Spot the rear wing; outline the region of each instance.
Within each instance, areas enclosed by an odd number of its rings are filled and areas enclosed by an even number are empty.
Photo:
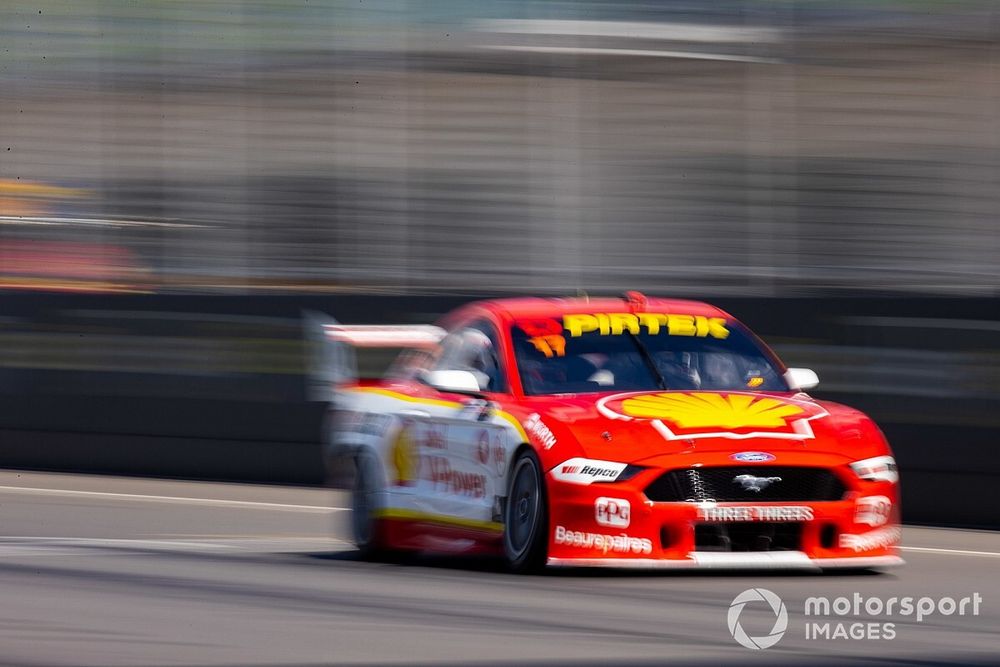
[[[359,378],[356,348],[408,349],[431,349],[447,334],[442,328],[431,325],[344,325],[324,313],[306,310],[303,314],[306,345],[307,394],[310,401],[330,401],[337,386],[356,382]]]
[[[446,333],[439,327],[431,325],[344,325],[330,322],[322,327],[327,340],[334,343],[346,343],[357,348],[433,348]]]

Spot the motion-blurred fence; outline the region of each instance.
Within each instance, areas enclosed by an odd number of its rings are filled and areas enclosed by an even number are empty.
[[[112,0],[16,0],[0,6],[0,271],[5,285],[100,284],[109,289],[196,291],[264,288],[565,291],[636,288],[669,293],[788,295],[847,289],[995,295],[1000,279],[999,202],[1000,11],[995,2],[910,0],[874,3],[792,0],[570,2],[453,0],[316,0],[308,3],[249,0],[195,3]],[[41,275],[24,264],[37,256],[46,257]],[[80,263],[99,267],[81,275]]]

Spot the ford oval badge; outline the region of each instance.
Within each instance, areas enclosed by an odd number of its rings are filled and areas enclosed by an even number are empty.
[[[729,457],[733,460],[744,462],[760,462],[773,461],[776,457],[773,455],[768,453],[756,451],[747,451],[734,454]]]

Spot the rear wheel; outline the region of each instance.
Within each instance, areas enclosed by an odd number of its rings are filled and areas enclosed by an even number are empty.
[[[355,459],[355,477],[352,493],[352,530],[355,543],[363,559],[375,559],[382,555],[385,548],[377,513],[381,486],[381,468],[375,456],[367,452],[360,452]]]
[[[511,473],[504,519],[504,550],[508,565],[515,572],[535,571],[542,568],[546,561],[548,524],[547,515],[547,506],[544,483],[538,458],[532,450],[524,450],[516,459]]]

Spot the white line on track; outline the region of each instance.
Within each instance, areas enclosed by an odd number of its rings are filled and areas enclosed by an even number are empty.
[[[939,553],[987,557],[1000,557],[1000,552],[990,552],[967,550],[925,547],[921,547],[901,546],[901,550],[918,552]]]
[[[213,539],[177,539],[48,537],[0,537],[0,558],[14,558],[30,556],[105,555],[134,555],[137,551],[155,553],[176,553],[209,552],[233,553],[242,552],[274,553],[342,550],[353,545],[343,540],[330,538],[277,536],[266,538],[227,537],[223,535]]]
[[[138,538],[134,539],[122,538],[102,538],[13,536],[9,537],[0,538],[0,549],[5,549],[29,547],[38,548],[59,546],[70,547],[117,547],[124,548],[128,547],[154,549],[176,549],[180,547],[190,550],[213,550],[234,548],[231,544],[199,540],[171,540]]]
[[[743,62],[763,64],[780,64],[779,60],[769,58],[746,56],[740,55],[652,49],[634,49],[599,47],[506,45],[484,45],[479,48],[491,50],[551,54],[592,55],[625,56],[669,58],[721,61]]]
[[[779,41],[783,35],[781,31],[766,27],[665,22],[539,19],[521,20],[517,19],[486,19],[472,22],[471,26],[477,31],[503,34],[605,37],[714,43],[725,42],[754,43]]]
[[[118,493],[14,486],[0,486],[0,493],[16,493],[76,497],[91,497],[180,504],[199,504],[220,507],[226,507],[282,511],[325,513],[344,511],[348,509],[343,507],[330,507],[262,502],[186,497]]]

